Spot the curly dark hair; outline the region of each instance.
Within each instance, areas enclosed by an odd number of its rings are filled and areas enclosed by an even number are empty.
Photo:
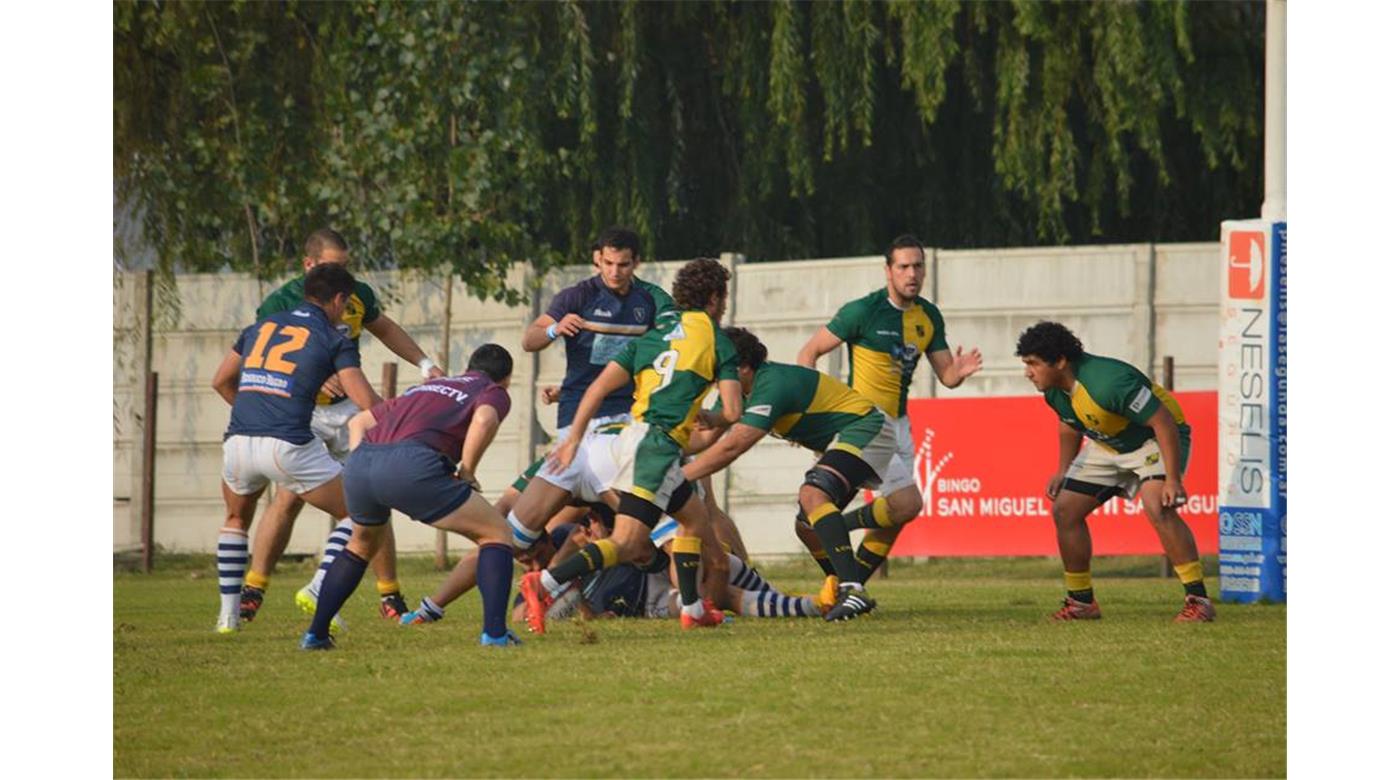
[[[722,330],[733,343],[737,353],[739,366],[757,370],[767,360],[768,350],[755,334],[744,328],[729,325]]]
[[[1079,359],[1084,353],[1082,343],[1070,330],[1060,323],[1045,321],[1041,321],[1022,332],[1018,338],[1016,353],[1018,357],[1036,356],[1048,363],[1055,363],[1062,357],[1072,362]]]
[[[701,257],[688,262],[677,274],[673,283],[671,293],[678,308],[683,311],[703,310],[715,295],[726,296],[728,291],[729,271],[715,259]]]

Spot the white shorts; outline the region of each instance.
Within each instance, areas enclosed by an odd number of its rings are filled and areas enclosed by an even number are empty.
[[[224,441],[223,480],[235,494],[247,496],[257,492],[273,482],[300,495],[314,490],[339,476],[343,467],[331,457],[324,442],[316,437],[306,444],[296,445],[274,437],[234,435]]]
[[[911,424],[908,417],[892,418],[885,414],[885,425],[879,435],[862,448],[862,458],[874,468],[882,481],[873,490],[877,495],[888,496],[902,489],[916,484],[914,476],[914,453]]]
[[[620,433],[613,431],[599,433],[592,429],[581,442],[570,465],[560,472],[550,472],[547,465],[541,467],[535,476],[569,493],[575,498],[590,502],[599,502],[601,495],[616,476],[618,469],[611,453],[612,442]]]
[[[351,400],[347,398],[329,405],[317,405],[314,409],[310,426],[314,435],[326,444],[326,448],[334,459],[343,463],[349,453],[349,436],[348,423],[350,419],[360,412],[360,408]]]
[[[1166,473],[1161,457],[1161,451],[1155,439],[1150,439],[1142,446],[1130,452],[1118,453],[1092,440],[1088,441],[1066,472],[1065,478],[1107,488],[1116,488],[1128,499],[1135,498],[1141,487],[1142,483],[1150,479],[1163,479]],[[1186,438],[1181,447],[1183,472],[1189,452],[1190,441]]]

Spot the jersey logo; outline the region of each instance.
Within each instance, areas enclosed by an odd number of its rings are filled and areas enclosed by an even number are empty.
[[[683,339],[685,338],[685,331],[682,323],[678,322],[675,326],[664,338],[664,340],[669,341]]]
[[[1151,390],[1146,387],[1142,387],[1129,405],[1129,409],[1134,413],[1141,412],[1149,400],[1152,396]]]
[[[598,308],[600,309],[596,309],[591,313],[595,316],[610,317],[614,316],[612,312],[605,309]]]
[[[765,417],[770,416],[772,411],[772,406],[769,404],[760,405],[752,406],[746,409],[746,413]]]
[[[1160,454],[1155,452],[1147,455],[1145,462],[1146,465],[1155,465],[1160,459]]]
[[[876,330],[876,335],[893,336],[897,337],[903,334],[893,331],[881,330]]]
[[[646,312],[645,307],[634,307],[633,312],[634,318],[636,322],[641,323],[646,321]]]
[[[306,312],[298,310],[294,310],[290,313],[294,316],[303,318],[307,318],[311,316],[310,312]]]
[[[916,335],[921,339],[924,335],[924,328],[922,324],[916,324],[915,327]]]

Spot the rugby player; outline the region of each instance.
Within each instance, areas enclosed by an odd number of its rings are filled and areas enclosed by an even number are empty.
[[[240,612],[244,621],[252,621],[261,605],[273,568],[285,549],[295,521],[304,504],[293,492],[276,490],[264,512],[253,540],[252,559],[241,595]],[[424,380],[444,375],[442,371],[401,327],[381,310],[371,286],[359,280],[340,320],[334,325],[358,345],[362,330],[368,330],[396,355],[420,367]],[[343,463],[348,453],[347,421],[361,409],[346,397],[337,380],[332,376],[318,396],[311,426],[314,433],[325,442],[332,457]],[[381,617],[394,618],[406,611],[397,580],[394,542],[391,529],[380,552],[372,563],[376,572]],[[349,265],[348,243],[340,233],[326,227],[313,232],[305,242],[302,264],[305,272],[322,263]],[[296,603],[304,612],[314,612],[317,594],[326,569],[349,537],[351,526],[348,520],[336,525],[326,542],[319,567],[312,580],[296,593]],[[269,295],[256,310],[258,319],[293,308],[301,302],[305,275],[291,280]]]
[[[596,415],[604,400],[630,383],[635,385],[632,422],[612,440],[613,454],[620,471],[610,487],[620,492],[615,531],[611,537],[590,544],[567,560],[542,572],[527,573],[521,584],[533,631],[543,633],[548,602],[578,576],[629,561],[650,559],[649,533],[666,512],[681,522],[681,532],[672,543],[682,603],[681,625],[686,628],[715,626],[723,622],[723,613],[700,600],[698,576],[702,554],[713,571],[723,571],[728,565],[717,542],[705,547],[701,537],[714,535],[703,502],[681,474],[682,457],[698,420],[704,427],[725,427],[738,419],[741,403],[734,348],[717,324],[727,303],[729,272],[714,258],[699,258],[688,263],[678,273],[671,291],[680,315],[666,318],[641,338],[631,341],[605,366],[580,400],[570,430],[551,453],[545,469],[556,474],[570,469],[583,438],[587,421]],[[718,414],[700,409],[705,395],[717,382],[723,410]]]
[[[368,562],[382,541],[393,508],[435,528],[463,535],[477,543],[479,587],[485,612],[480,644],[501,647],[520,643],[505,623],[513,561],[508,524],[481,495],[473,474],[511,406],[506,390],[514,363],[509,353],[497,344],[485,344],[471,355],[465,374],[430,380],[355,416],[350,422],[352,452],[345,465],[345,501],[355,526],[351,539],[327,571],[313,620],[300,645],[309,651],[333,648],[330,632],[332,618],[357,587]]]
[[[240,627],[240,588],[248,558],[247,532],[258,500],[270,481],[339,519],[347,515],[340,477],[341,467],[330,455],[324,442],[313,434],[311,423],[318,392],[328,378],[334,376],[353,403],[366,409],[380,401],[360,369],[358,346],[335,328],[355,291],[355,280],[342,264],[328,263],[309,269],[304,281],[302,302],[286,311],[270,314],[244,330],[218,368],[211,385],[233,408],[225,436],[222,491],[227,511],[218,540],[217,555],[221,606],[216,629],[221,633],[232,633]]]
[[[1136,497],[1140,492],[1144,511],[1185,589],[1185,603],[1175,619],[1181,622],[1209,622],[1216,614],[1205,588],[1202,568],[1193,534],[1176,510],[1187,498],[1182,481],[1190,449],[1190,428],[1174,396],[1126,362],[1086,353],[1078,337],[1058,322],[1040,322],[1019,335],[1016,352],[1026,367],[1024,373],[1061,420],[1058,429],[1059,455],[1057,468],[1047,484],[1068,593],[1061,608],[1051,616],[1056,620],[1100,619],[1101,612],[1094,596],[1090,570],[1092,543],[1086,517],[1113,496]],[[1091,440],[1081,449],[1084,436]]]
[[[924,504],[914,479],[914,447],[907,406],[910,383],[922,356],[927,356],[941,385],[953,389],[982,368],[981,352],[975,347],[965,354],[960,346],[954,351],[949,348],[942,315],[936,306],[919,295],[926,272],[924,247],[916,237],[906,234],[896,237],[885,252],[887,286],[843,305],[832,320],[810,338],[798,353],[797,364],[815,369],[817,359],[846,343],[849,369],[847,385],[873,402],[894,420],[897,446],[896,460],[904,465],[896,476],[881,483],[876,500],[844,516],[848,529],[868,529],[855,556],[864,583],[886,559],[903,525],[916,517]],[[827,575],[837,573],[822,551],[803,516],[799,514],[795,528]]]
[[[872,611],[877,603],[866,591],[862,574],[850,548],[849,532],[840,513],[862,487],[912,481],[911,464],[897,456],[895,422],[876,407],[873,402],[830,377],[811,368],[767,361],[767,349],[757,337],[743,328],[729,327],[724,331],[734,345],[738,356],[738,376],[746,399],[741,419],[683,469],[685,479],[697,479],[727,466],[769,433],[823,454],[813,468],[806,473],[798,494],[799,507],[821,544],[840,584],[836,604],[825,616],[828,621],[847,620]]]

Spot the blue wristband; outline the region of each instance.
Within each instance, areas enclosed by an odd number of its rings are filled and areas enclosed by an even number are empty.
[[[546,334],[548,338],[552,341],[557,338],[557,324],[551,324],[546,330]]]

